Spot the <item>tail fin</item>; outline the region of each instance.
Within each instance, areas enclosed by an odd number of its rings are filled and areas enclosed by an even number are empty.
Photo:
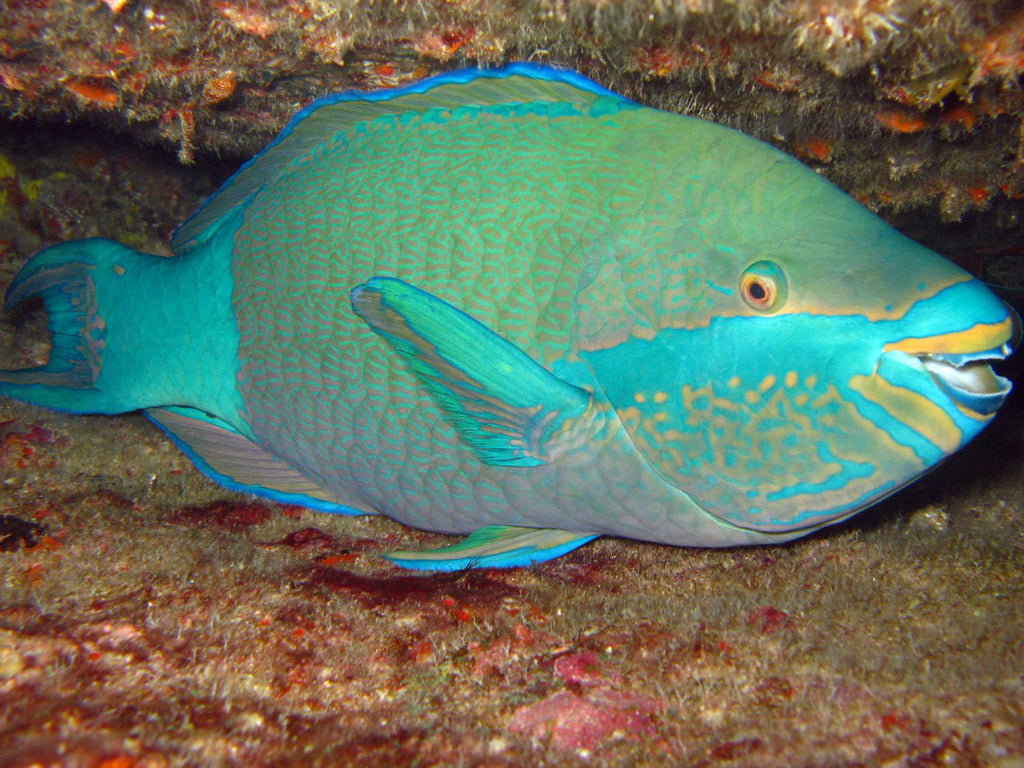
[[[112,241],[98,238],[60,244],[40,252],[23,267],[7,290],[3,310],[9,312],[31,298],[42,298],[47,315],[53,345],[48,363],[42,367],[0,372],[0,393],[19,400],[59,410],[80,413],[117,413],[141,407],[126,400],[115,388],[104,387],[103,367],[107,341],[107,319],[102,313],[112,302],[100,300],[97,286],[110,280],[109,275],[124,274],[126,265],[142,260],[160,258],[139,253]]]

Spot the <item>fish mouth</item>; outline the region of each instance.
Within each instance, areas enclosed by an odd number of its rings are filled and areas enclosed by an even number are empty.
[[[1013,385],[1009,380],[995,373],[991,365],[1006,359],[1021,342],[1021,321],[1016,311],[1006,304],[1007,318],[1000,323],[980,324],[960,332],[922,339],[909,339],[886,346],[886,352],[897,350],[916,358],[924,369],[940,387],[961,409],[980,417],[988,417],[995,413],[1005,400]],[[972,346],[978,351],[969,351]]]
[[[1005,400],[1012,387],[1010,381],[994,372],[992,364],[1006,358],[1012,351],[1008,344],[1001,349],[979,353],[956,355],[928,354],[915,356],[938,385],[961,407],[982,416],[989,416],[995,413]]]

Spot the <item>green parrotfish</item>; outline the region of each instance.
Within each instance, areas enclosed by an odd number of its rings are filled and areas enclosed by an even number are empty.
[[[301,111],[274,142],[242,168],[173,235],[174,258],[143,254],[103,238],[70,242],[46,249],[27,262],[6,293],[5,310],[41,296],[53,342],[47,365],[0,374],[0,391],[12,398],[74,413],[116,413],[144,409],[206,473],[229,487],[331,512],[383,514],[414,527],[469,537],[445,550],[391,553],[398,565],[426,569],[522,565],[554,558],[604,534],[686,547],[752,545],[788,541],[849,517],[912,481],[973,438],[992,418],[1011,388],[989,365],[1011,353],[1017,334],[1015,315],[980,282],[942,257],[900,234],[819,175],[771,146],[714,123],[644,107],[569,71],[515,63],[500,69],[457,71],[392,90],[329,96]]]

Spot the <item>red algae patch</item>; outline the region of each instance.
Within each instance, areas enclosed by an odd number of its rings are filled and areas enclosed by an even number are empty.
[[[554,664],[554,673],[568,683],[575,683],[581,685],[596,685],[608,683],[608,679],[598,654],[592,651],[581,651],[559,657]]]
[[[773,634],[783,629],[790,627],[791,623],[788,613],[771,606],[762,606],[750,612],[747,617],[747,623],[752,627],[759,628],[760,632],[765,635]]]
[[[716,761],[730,761],[735,760],[741,757],[748,756],[761,750],[764,745],[763,740],[756,738],[747,738],[724,742],[714,747],[710,752],[710,757]]]
[[[36,445],[44,445],[63,444],[66,440],[38,423],[30,426],[24,426],[14,419],[10,419],[0,422],[0,431],[4,444],[14,441]]]
[[[272,515],[271,508],[261,503],[226,501],[218,501],[208,505],[184,508],[173,513],[172,521],[179,524],[195,524],[212,526],[231,531],[239,531],[268,521]]]
[[[316,565],[293,574],[297,581],[307,588],[322,588],[347,594],[368,607],[395,607],[411,602],[437,603],[465,621],[471,618],[466,605],[495,605],[504,597],[516,594],[521,590],[501,579],[502,575],[492,570],[480,570],[422,575],[413,575],[399,570],[383,576],[362,575],[345,569]]]
[[[315,527],[307,527],[287,534],[283,539],[264,545],[269,547],[278,546],[285,546],[300,551],[310,550],[315,551],[331,550],[339,547],[340,543],[337,538]]]
[[[27,425],[16,419],[9,419],[0,422],[0,468],[27,469],[34,467],[38,469],[48,469],[53,467],[55,462],[52,453],[53,449],[66,445],[67,439],[38,424]]]

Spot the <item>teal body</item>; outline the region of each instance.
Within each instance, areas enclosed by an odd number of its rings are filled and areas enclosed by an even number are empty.
[[[712,123],[640,107],[573,73],[516,64],[501,70],[457,72],[390,92],[333,96],[310,106],[175,234],[173,259],[146,256],[105,240],[78,241],[45,250],[26,265],[7,293],[7,310],[36,294],[45,300],[54,341],[47,367],[3,373],[0,390],[12,397],[70,411],[112,413],[144,408],[204,470],[227,485],[331,511],[381,513],[423,529],[475,535],[445,551],[393,554],[399,564],[425,568],[523,564],[554,557],[602,534],[680,545],[721,546],[786,541],[847,517],[912,481],[972,438],[990,420],[1010,389],[988,366],[1011,352],[1015,317],[983,285],[941,257],[900,235],[812,171],[761,142]]]

